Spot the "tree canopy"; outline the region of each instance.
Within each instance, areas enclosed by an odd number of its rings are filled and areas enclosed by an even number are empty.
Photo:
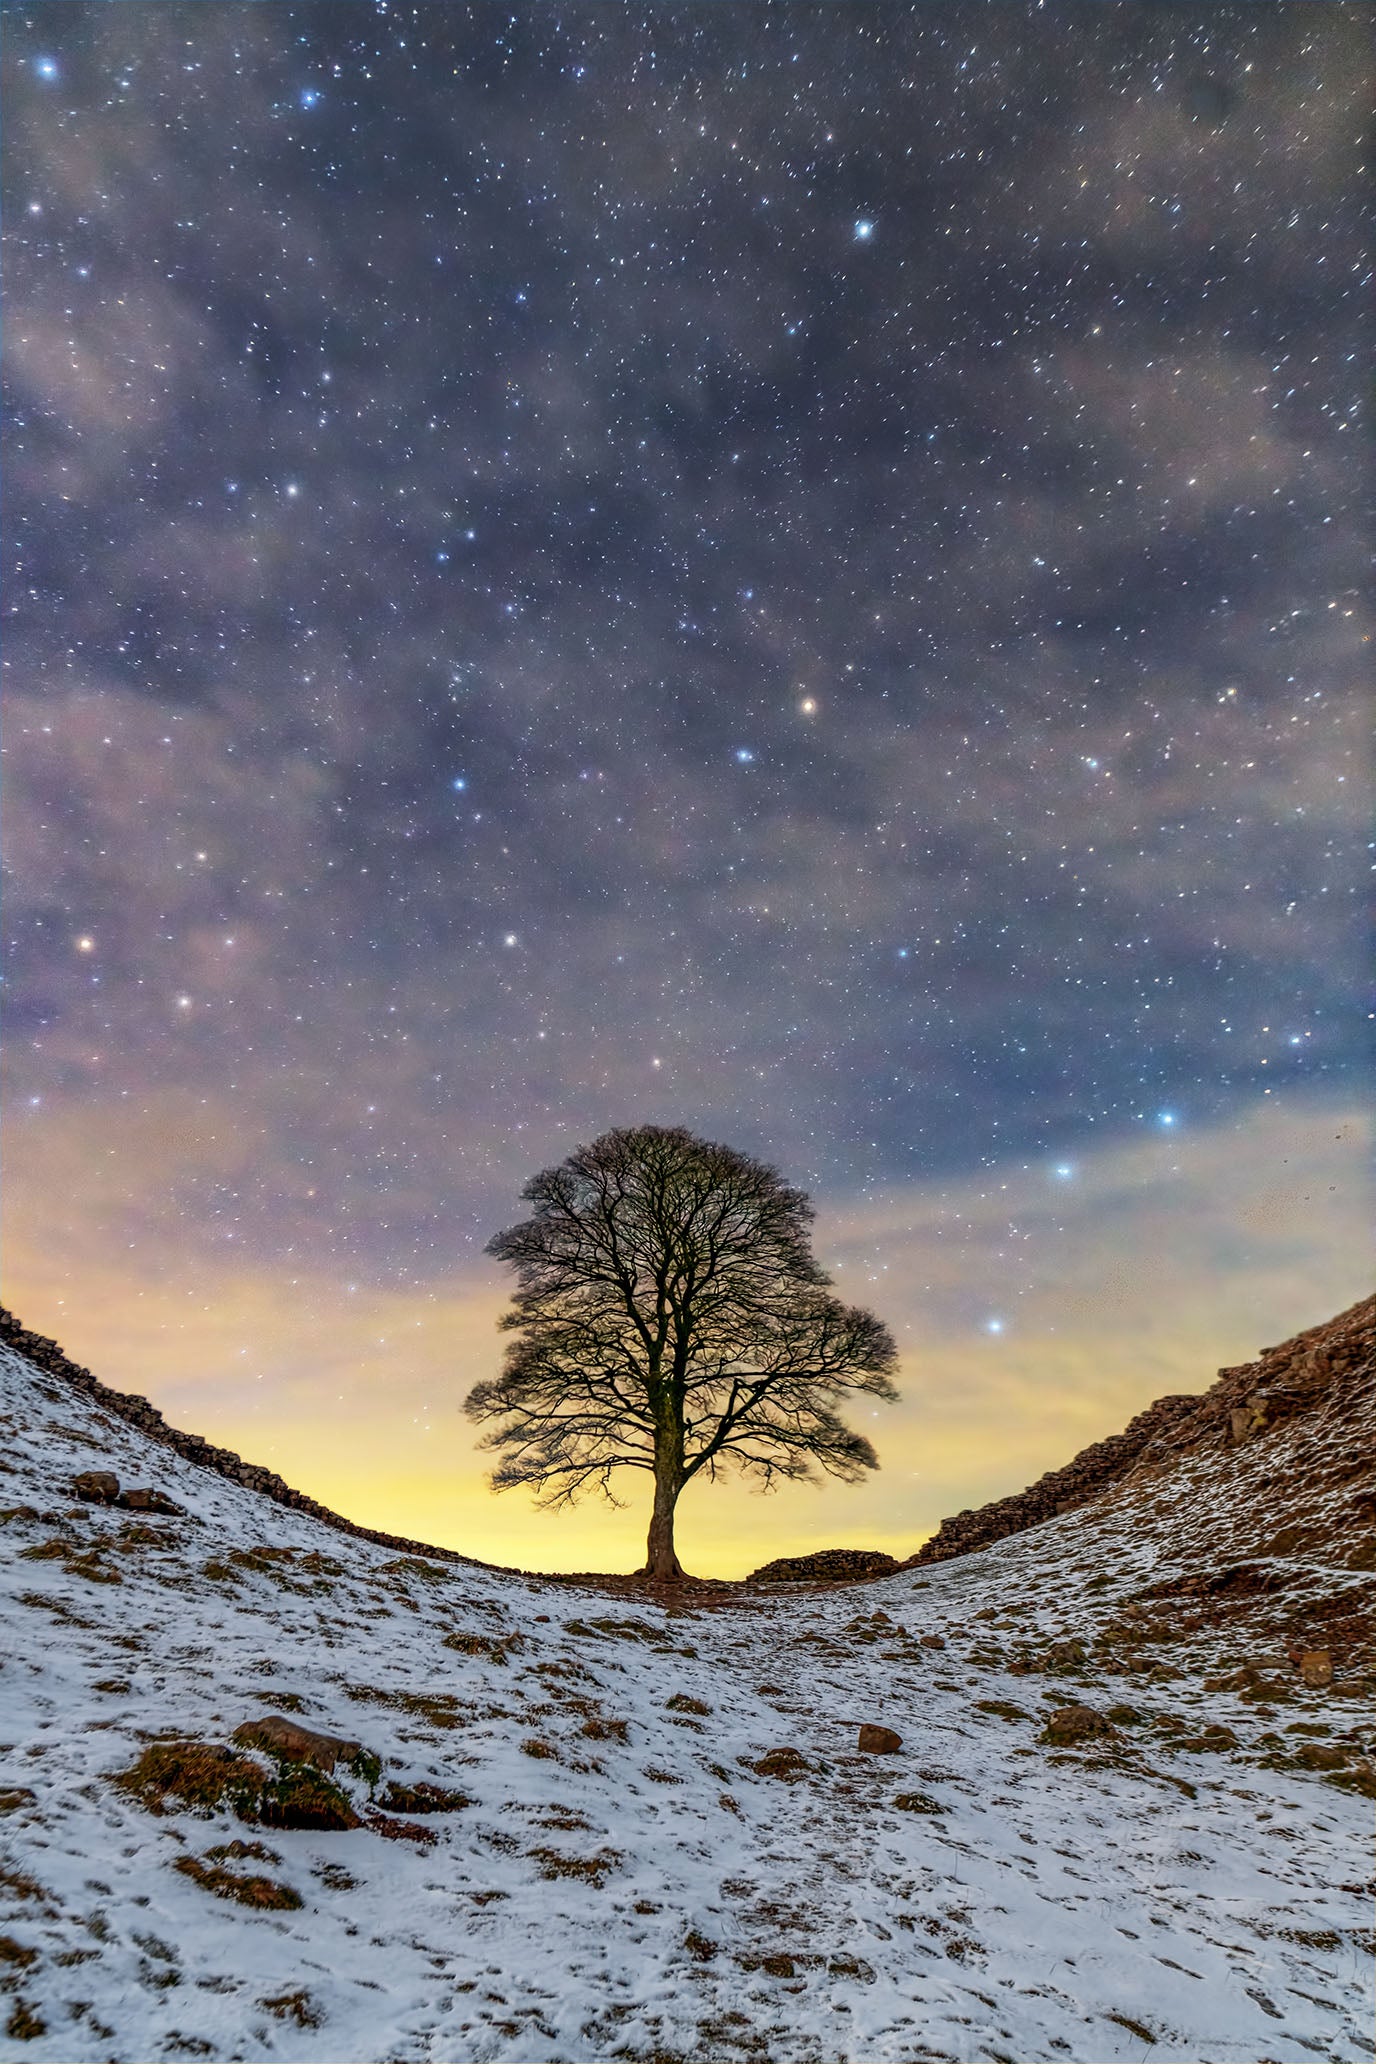
[[[647,1554],[647,1574],[667,1578],[683,1574],[673,1545],[678,1495],[691,1480],[734,1468],[767,1487],[822,1472],[852,1482],[879,1465],[872,1444],[838,1416],[842,1399],[856,1392],[892,1403],[897,1350],[889,1330],[872,1313],[837,1300],[810,1249],[812,1205],[772,1167],[680,1128],[646,1126],[610,1131],[528,1182],[521,1194],[533,1215],[493,1237],[486,1251],[514,1268],[517,1288],[500,1326],[513,1334],[500,1375],[472,1389],[465,1408],[476,1421],[495,1422],[482,1443],[500,1456],[491,1480],[495,1490],[531,1486],[543,1505],[563,1505],[592,1490],[620,1503],[611,1486],[619,1469],[652,1472],[655,1488]]]

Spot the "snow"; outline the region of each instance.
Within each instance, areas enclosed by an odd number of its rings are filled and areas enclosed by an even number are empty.
[[[0,1786],[33,1793],[0,1821],[0,2020],[15,2014],[0,2055],[78,2064],[87,2059],[554,2060],[602,2059],[979,2060],[1225,2064],[1370,2058],[1370,1803],[1313,1772],[1267,1768],[1263,1734],[1305,1724],[1358,1738],[1373,1721],[1370,1699],[1298,1689],[1276,1714],[1204,1682],[1237,1661],[1236,1635],[1199,1629],[1149,1675],[1020,1674],[1007,1668],[1019,1644],[1096,1637],[1140,1591],[1190,1566],[1133,1503],[1085,1508],[978,1554],[866,1584],[678,1610],[465,1565],[425,1564],[305,1518],[192,1464],[0,1348],[0,1508],[38,1508],[4,1523]],[[248,1828],[228,1815],[152,1814],[109,1781],[159,1733],[215,1741],[283,1703],[305,1724],[360,1739],[384,1758],[384,1778],[457,1787],[473,1804],[427,1820],[434,1841]],[[296,1888],[300,1910],[257,1912],[211,1895],[172,1868],[234,1838],[261,1841],[281,1861],[241,1864]],[[124,1533],[133,1515],[73,1504],[71,1476],[95,1467],[166,1491],[189,1515],[139,1523],[152,1542]],[[1042,1709],[1082,1701],[1100,1710],[1125,1700],[1146,1717],[1104,1750],[1053,1751],[1038,1738]],[[117,1585],[23,1551],[59,1538],[121,1575]],[[854,1743],[862,1720],[896,1728],[902,1751],[862,1757]],[[788,1745],[808,1766],[796,1783],[758,1774],[752,1765]],[[1212,1722],[1232,1730],[1234,1748],[1184,1749]],[[1181,1473],[1196,1520],[1208,1471]],[[922,1794],[935,1812],[896,1809],[905,1794]],[[261,1545],[294,1554],[232,1561]]]

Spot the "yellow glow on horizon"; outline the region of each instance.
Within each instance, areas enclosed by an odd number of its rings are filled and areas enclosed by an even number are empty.
[[[1023,1487],[1166,1392],[1204,1390],[1219,1367],[1329,1316],[1366,1292],[1363,1118],[1313,1105],[1304,1111],[1265,1108],[1234,1128],[1079,1152],[1073,1185],[1042,1166],[912,1187],[820,1213],[815,1249],[846,1299],[872,1305],[892,1325],[902,1348],[901,1404],[875,1413],[863,1399],[849,1416],[875,1440],[883,1468],[862,1486],[787,1486],[764,1498],[735,1482],[689,1486],[679,1509],[680,1554],[701,1575],[738,1575],[776,1556],[844,1544],[911,1553],[947,1514]],[[355,1520],[507,1565],[544,1570],[633,1569],[643,1558],[649,1478],[629,1477],[622,1511],[592,1502],[555,1514],[536,1512],[524,1493],[491,1494],[462,1396],[500,1361],[496,1320],[508,1301],[504,1273],[486,1262],[417,1288],[383,1288],[248,1262],[171,1239],[149,1171],[166,1171],[194,1118],[198,1156],[220,1122],[172,1101],[144,1118],[95,1113],[49,1126],[42,1162],[12,1156],[5,1198],[5,1303],[112,1386],[149,1395],[171,1422],[234,1449]],[[1005,1330],[984,1329],[995,1308]]]

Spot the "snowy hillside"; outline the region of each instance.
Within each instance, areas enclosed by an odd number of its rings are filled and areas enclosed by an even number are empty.
[[[0,2054],[42,2060],[208,2058],[357,2060],[924,2059],[1222,2064],[1371,2056],[1372,1575],[1314,1547],[1227,1572],[1207,1557],[1237,1483],[1210,1455],[972,1555],[865,1584],[674,1609],[404,1554],[341,1533],[192,1464],[13,1352],[0,1348],[0,1505],[5,1577],[0,1653]],[[233,1733],[272,1715],[363,1745],[383,1766],[374,1787],[340,1763],[318,1794],[360,1825],[329,1830],[273,1825],[277,1764]],[[182,1516],[80,1503],[72,1480],[93,1469],[166,1494]],[[226,1773],[226,1804],[198,1814],[171,1787],[179,1763]],[[861,1753],[863,1723],[897,1730],[898,1751]]]

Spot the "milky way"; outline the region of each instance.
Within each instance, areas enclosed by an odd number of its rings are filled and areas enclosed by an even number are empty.
[[[1358,860],[1367,794],[1359,736],[1364,237],[1359,170],[1371,17],[1350,7],[689,6],[658,9],[127,4],[6,12],[8,1169],[20,1196],[39,1191],[59,1131],[122,1159],[120,1208],[88,1237],[168,1280],[210,1256],[420,1289],[515,1216],[520,1181],[610,1123],[677,1121],[773,1160],[826,1201],[1026,1163],[1070,1184],[1084,1152],[1241,1122],[1264,1101],[1338,1094],[1357,1062]]]

